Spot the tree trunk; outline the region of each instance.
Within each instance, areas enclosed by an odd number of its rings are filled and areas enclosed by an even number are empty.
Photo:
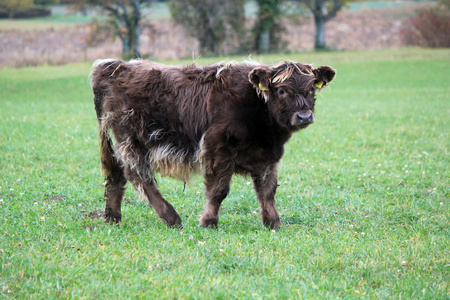
[[[265,29],[260,33],[259,40],[259,51],[262,53],[270,53],[270,29]]]
[[[132,9],[133,7],[132,13],[130,17],[129,23],[130,25],[130,35],[131,49],[133,57],[140,57],[140,42],[141,26],[140,28],[141,14],[140,1],[136,0],[132,1]]]
[[[121,37],[122,45],[122,55],[124,58],[128,58],[129,57],[131,52],[130,37],[128,31],[127,33],[123,33]]]
[[[134,50],[134,53],[136,57],[140,57],[140,40],[141,28],[138,24],[136,27],[136,38]]]
[[[104,2],[95,3],[108,12],[117,35],[121,39],[122,45],[122,56],[127,59],[139,57],[140,55],[140,37],[141,29],[140,25],[141,17],[141,8],[140,6],[143,0],[131,0],[128,6],[123,0],[116,0],[112,2]]]
[[[137,31],[134,33],[127,33],[125,38],[122,39],[122,55],[127,59],[135,58],[140,57],[139,44],[140,44],[139,31],[138,29],[134,29]]]
[[[333,6],[327,5],[328,0],[314,0],[314,6],[309,6],[314,16],[315,25],[316,29],[315,40],[315,50],[323,50],[327,48],[325,41],[325,26],[326,22],[335,17],[338,11],[342,9],[342,0],[333,0]]]
[[[316,29],[315,38],[315,49],[318,50],[322,50],[326,48],[325,37],[325,22],[326,24],[325,17],[320,13],[316,14],[315,12],[314,17],[315,25]]]
[[[132,58],[135,58],[140,57],[140,26],[136,24],[132,24],[134,25],[131,25],[128,31],[128,39],[127,37],[128,43],[127,52],[124,51],[124,54]]]
[[[200,50],[199,48],[200,53],[198,54],[205,56],[211,55],[214,51],[210,42],[209,36],[208,36],[205,34],[198,38],[199,42]]]
[[[122,21],[123,25],[121,37],[122,41],[122,55],[127,59],[135,58],[140,57],[140,36],[141,30],[140,23],[141,19],[140,2],[136,0],[131,1],[130,13],[124,8],[122,15]]]

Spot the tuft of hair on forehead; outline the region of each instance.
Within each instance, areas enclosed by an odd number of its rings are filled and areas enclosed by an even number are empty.
[[[272,83],[282,83],[293,75],[294,71],[296,71],[300,74],[303,75],[314,75],[312,71],[312,66],[310,65],[305,65],[298,63],[286,61],[286,62],[280,64],[274,67],[275,70],[279,69],[275,74],[272,79]]]

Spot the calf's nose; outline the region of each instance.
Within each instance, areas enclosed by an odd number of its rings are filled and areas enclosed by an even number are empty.
[[[306,112],[308,113],[298,113],[297,116],[298,120],[300,124],[307,124],[312,123],[313,117],[312,113],[310,112]]]

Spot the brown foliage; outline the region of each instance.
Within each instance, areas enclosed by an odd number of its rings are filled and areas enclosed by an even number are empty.
[[[437,8],[422,8],[418,10],[418,15],[409,19],[403,26],[400,33],[405,44],[415,46],[433,48],[445,48],[450,47],[450,12],[447,7],[442,6]]]

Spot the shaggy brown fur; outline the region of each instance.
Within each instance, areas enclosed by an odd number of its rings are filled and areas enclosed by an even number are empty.
[[[275,205],[275,196],[277,185],[277,165],[284,153],[284,145],[294,133],[314,122],[315,92],[325,86],[334,78],[335,72],[331,67],[325,66],[314,68],[310,65],[292,62],[285,62],[275,67],[251,63],[231,64],[220,64],[202,67],[193,65],[182,67],[167,66],[141,60],[126,62],[118,60],[102,60],[95,63],[92,78],[92,85],[95,96],[94,100],[100,129],[102,167],[106,176],[106,217],[108,222],[119,222],[121,218],[121,204],[127,180],[131,181],[138,191],[145,197],[161,218],[170,226],[183,224],[181,219],[171,204],[165,200],[158,190],[155,179],[155,172],[187,181],[192,173],[199,172],[205,175],[207,203],[200,220],[202,227],[217,227],[219,208],[229,191],[231,178],[234,173],[248,174],[252,177],[261,208],[262,223],[269,228],[279,228],[281,223]],[[114,136],[115,142],[110,138],[110,130]]]

